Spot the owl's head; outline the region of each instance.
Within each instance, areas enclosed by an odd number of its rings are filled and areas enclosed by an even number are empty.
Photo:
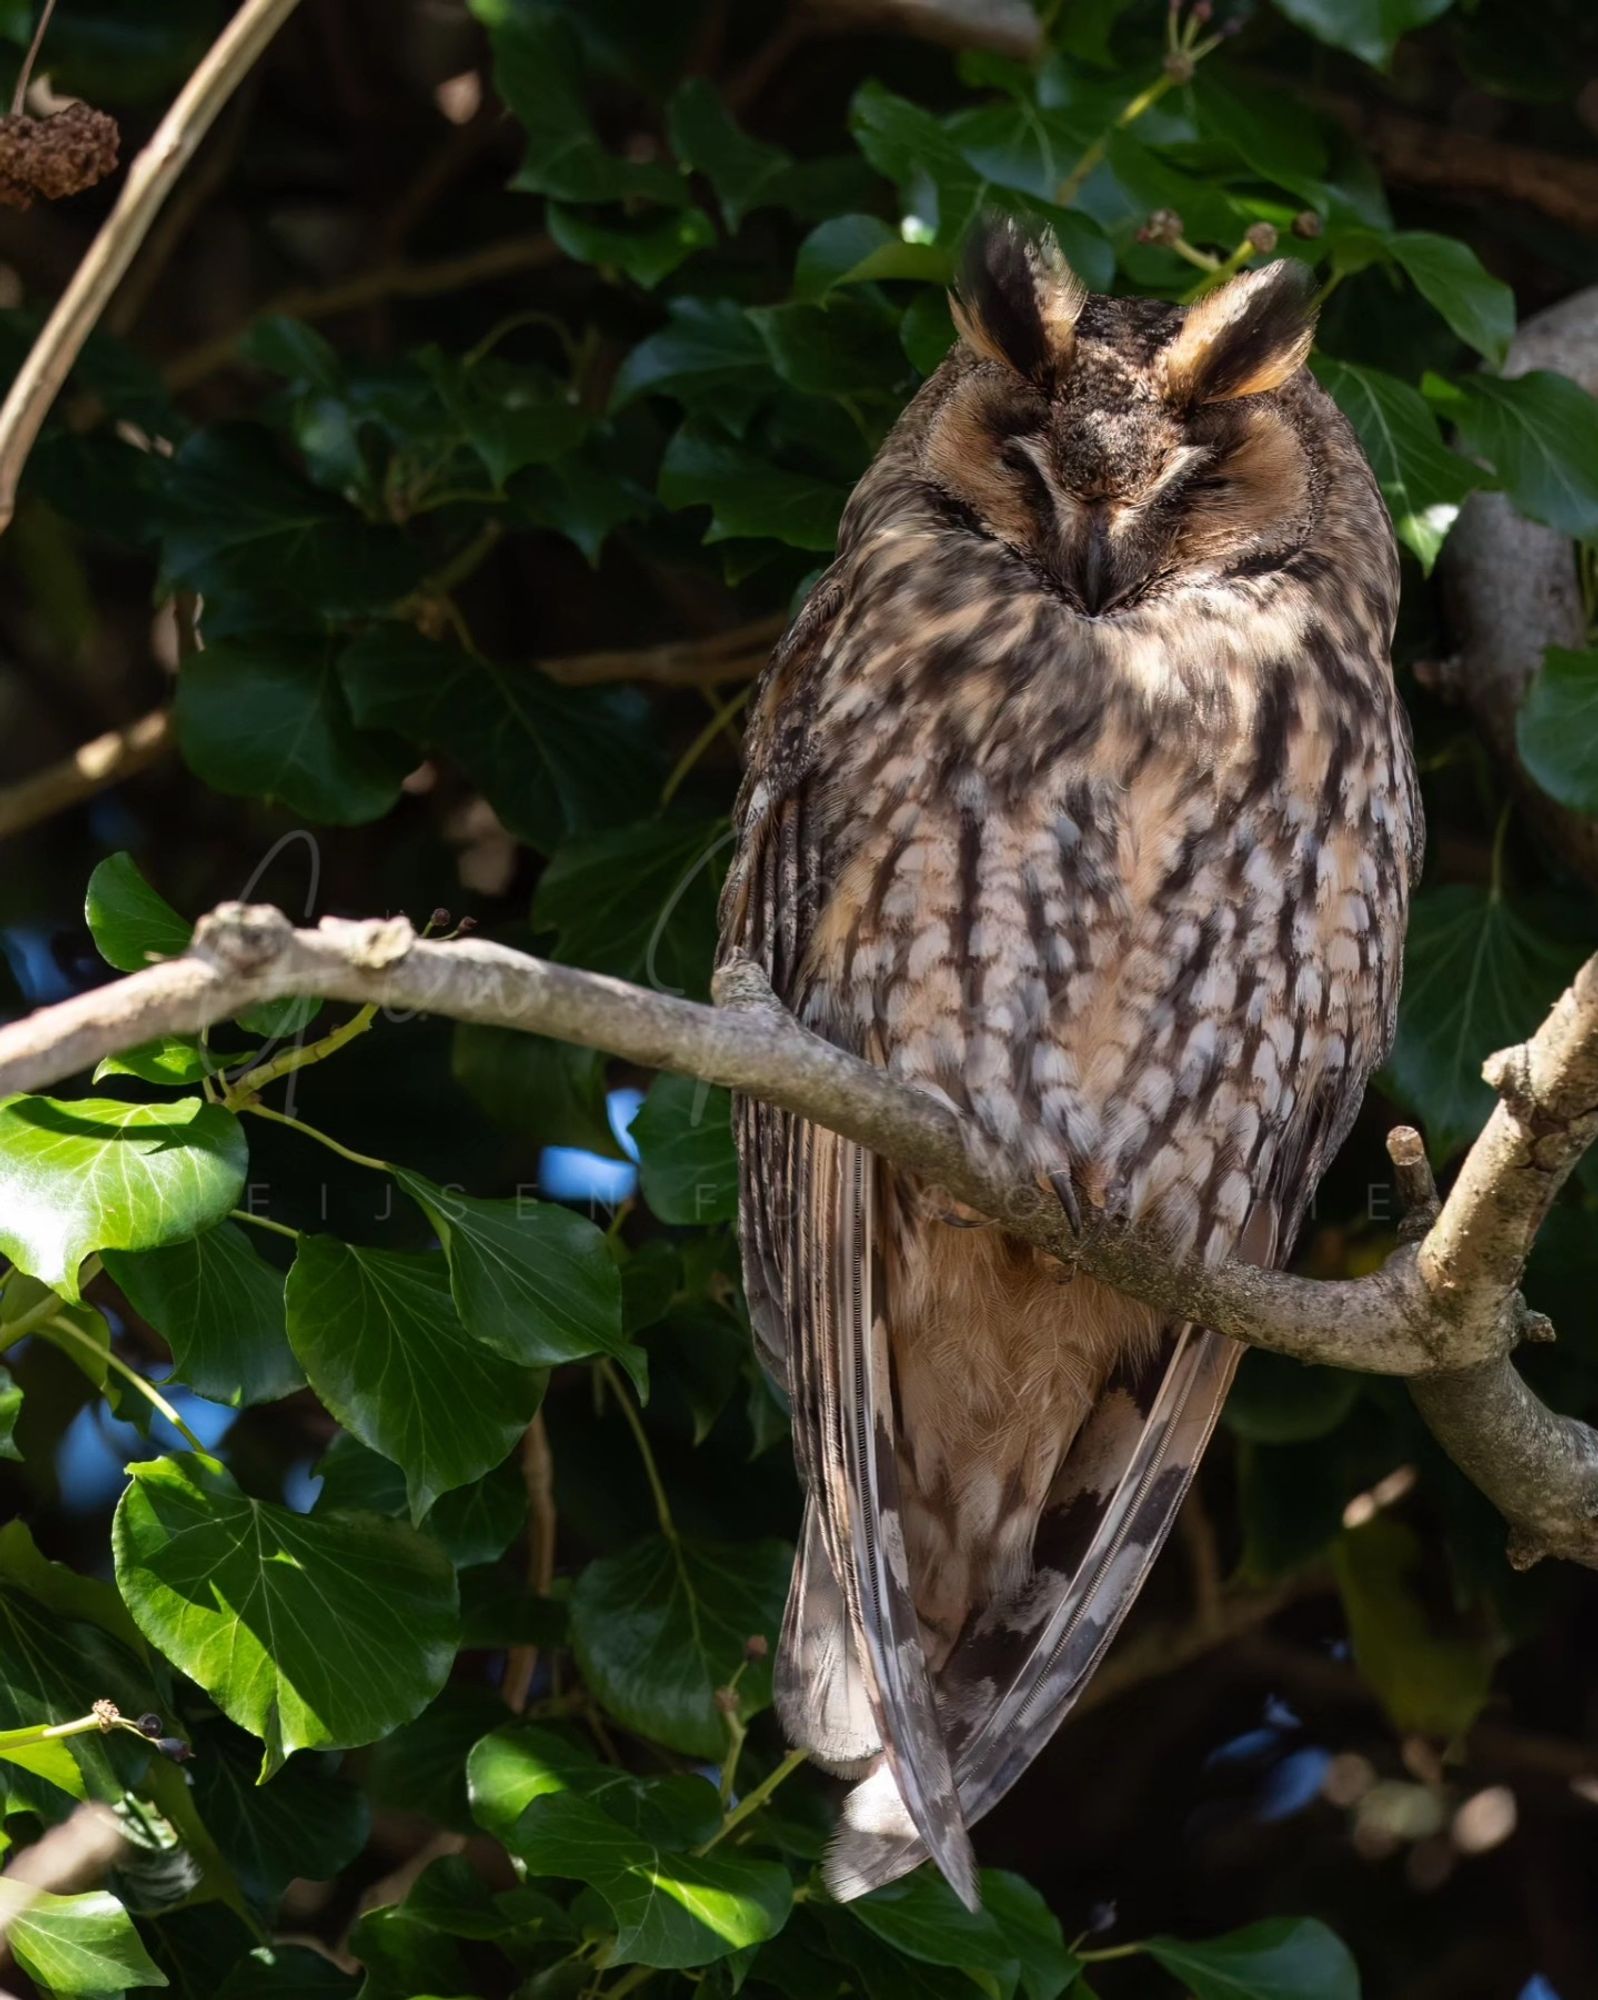
[[[1312,515],[1314,477],[1302,369],[1314,335],[1310,277],[1302,265],[1286,260],[1237,275],[1186,309],[1159,301],[1092,296],[1070,270],[1051,232],[1031,232],[1006,217],[988,224],[969,242],[952,306],[968,359],[957,367],[925,434],[925,470],[980,532],[1007,543],[1042,569],[1086,616],[1108,615],[1193,575],[1261,574],[1301,545]]]

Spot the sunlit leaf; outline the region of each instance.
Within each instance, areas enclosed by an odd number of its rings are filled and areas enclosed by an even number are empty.
[[[47,1992],[99,2000],[99,1996],[125,1993],[131,1986],[165,1988],[170,1982],[150,1958],[122,1902],[104,1890],[61,1896],[16,1882],[0,1881],[0,1929],[18,1962]]]
[[[1598,815],[1598,651],[1577,652],[1550,646],[1545,652],[1541,671],[1533,681],[1516,718],[1516,743],[1523,764],[1543,791],[1574,811]]]
[[[262,1778],[270,1778],[296,1749],[366,1744],[416,1717],[442,1686],[455,1656],[458,1599],[453,1569],[435,1543],[400,1523],[373,1515],[302,1516],[245,1495],[215,1460],[190,1453],[134,1465],[112,1529],[118,1587],[143,1635],[205,1690],[226,1715],[263,1741]]]
[[[1488,461],[1520,512],[1565,534],[1582,537],[1598,536],[1598,401],[1566,376],[1544,370],[1507,378],[1480,373],[1449,380],[1428,373],[1422,385],[1428,400],[1457,428],[1467,449]]]
[[[1319,39],[1347,51],[1374,65],[1385,66],[1400,37],[1438,17],[1452,6],[1455,0],[1274,0],[1281,13]]]
[[[22,1095],[0,1103],[0,1248],[18,1268],[76,1302],[79,1266],[93,1250],[148,1249],[182,1240],[220,1220],[241,1198],[248,1157],[247,1144],[236,1116],[195,1096],[146,1106],[96,1098],[66,1101]]]
[[[1392,516],[1396,532],[1429,573],[1469,491],[1482,482],[1479,470],[1443,444],[1434,415],[1418,391],[1384,372],[1317,355],[1313,369],[1357,432]]]
[[[119,971],[136,971],[159,959],[181,956],[187,950],[193,927],[150,886],[129,854],[119,852],[98,863],[88,880],[84,913],[93,939],[103,958]]]
[[[1410,231],[1388,235],[1385,245],[1420,291],[1458,335],[1495,365],[1503,364],[1515,326],[1515,300],[1511,288],[1488,273],[1471,247],[1461,240],[1428,232]]]
[[[174,1376],[203,1396],[226,1404],[244,1405],[275,1400],[293,1392],[305,1379],[287,1341],[283,1275],[258,1253],[244,1230],[232,1222],[224,1222],[183,1241],[155,1250],[106,1252],[105,1267],[133,1306],[172,1348]]]
[[[451,1297],[448,1267],[437,1253],[402,1253],[351,1246],[328,1236],[305,1236],[299,1243],[286,1288],[288,1338],[316,1394],[345,1428],[405,1471],[413,1520],[419,1521],[440,1494],[476,1479],[507,1457],[538,1408],[545,1380],[542,1372],[506,1361],[464,1330]]]

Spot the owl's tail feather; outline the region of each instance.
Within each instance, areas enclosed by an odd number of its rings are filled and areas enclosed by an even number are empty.
[[[1037,1531],[1032,1572],[1022,1587],[989,1605],[969,1624],[937,1680],[939,1715],[952,1758],[962,1817],[970,1826],[998,1802],[1037,1756],[1084,1688],[1134,1600],[1176,1517],[1217,1418],[1242,1349],[1208,1332],[1183,1327],[1135,1380],[1111,1380],[1066,1455]],[[891,1774],[881,1765],[851,1791],[825,1868],[829,1889],[841,1901],[866,1893],[910,1872],[928,1853],[893,1789]]]
[[[814,1502],[807,1502],[798,1556],[790,1586],[774,1674],[774,1696],[780,1722],[789,1742],[804,1749],[818,1765],[840,1777],[861,1779],[881,1753],[881,1741],[857,1650],[851,1635],[845,1602],[825,1548],[820,1519]]]

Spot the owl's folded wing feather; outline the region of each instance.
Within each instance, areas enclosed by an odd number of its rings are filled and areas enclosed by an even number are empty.
[[[922,1651],[900,1526],[892,1393],[875,1232],[875,1161],[863,1149],[769,1107],[743,1100],[737,1108],[741,1219],[751,1311],[762,1357],[786,1387],[792,1404],[796,1458],[808,1492],[807,1541],[785,1630],[785,1645],[807,1643],[828,1669],[822,1684],[788,1681],[783,1706],[788,1728],[825,1759],[840,1757],[838,1702],[845,1702],[844,1734],[856,1756],[870,1752],[858,1715],[861,1690],[897,1794],[918,1836],[967,1903],[976,1906],[976,1872]],[[802,686],[834,606],[823,583],[773,661],[757,727],[785,729],[789,737],[750,761],[763,775],[743,796],[742,864],[728,888],[723,914],[723,940],[761,963],[778,996],[791,1004],[798,996],[816,890],[829,872],[805,813]],[[827,1626],[834,1591],[838,1630]]]

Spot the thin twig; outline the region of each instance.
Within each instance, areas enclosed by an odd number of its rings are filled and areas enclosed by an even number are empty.
[[[530,1587],[540,1598],[548,1595],[553,1581],[557,1542],[557,1520],[554,1492],[554,1463],[542,1409],[533,1418],[523,1438],[520,1461],[528,1503],[527,1538],[527,1576]],[[502,1684],[504,1700],[519,1713],[525,1712],[536,1672],[540,1649],[531,1643],[513,1647],[508,1654]]]
[[[193,153],[232,94],[296,6],[299,0],[246,0],[189,79],[143,151],[133,161],[116,204],[39,335],[0,409],[0,533],[11,523],[21,471],[47,415],[87,339]]]
[[[22,112],[35,65],[56,5],[56,0],[46,0],[32,39],[25,56],[16,82],[11,103],[11,114],[14,118]]]
[[[175,742],[170,710],[156,709],[125,728],[110,731],[80,746],[72,755],[13,786],[0,789],[0,839],[8,838],[152,767],[163,759]]]

